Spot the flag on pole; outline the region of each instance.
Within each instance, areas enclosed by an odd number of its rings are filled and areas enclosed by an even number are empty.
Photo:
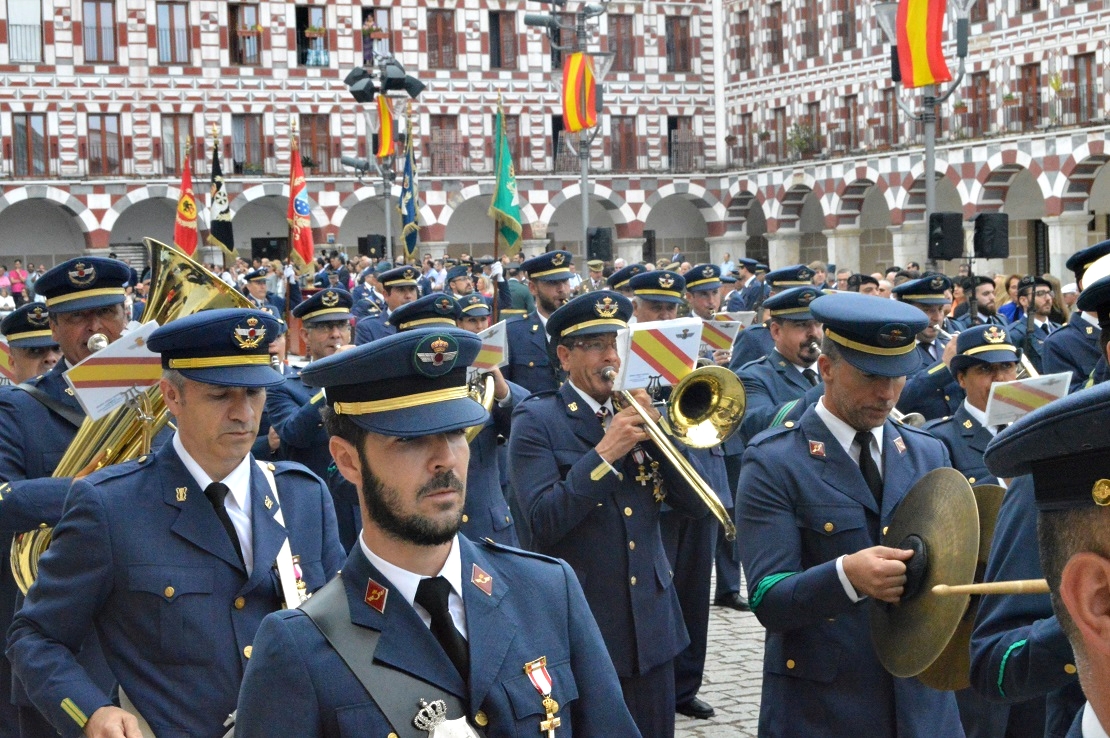
[[[376,158],[382,158],[393,156],[395,152],[395,145],[394,141],[395,131],[393,115],[389,98],[383,94],[379,94],[377,98],[379,115],[379,138]]]
[[[287,218],[290,228],[290,254],[294,263],[302,273],[312,272],[314,263],[314,246],[311,225],[311,208],[308,201],[306,184],[296,136],[292,136],[291,157],[290,192]]]
[[[219,142],[214,130],[209,211],[209,233],[205,241],[210,245],[218,246],[234,259],[238,257],[234,244],[234,238],[229,198],[225,187],[219,153]]]
[[[174,231],[174,246],[189,256],[193,255],[198,244],[197,213],[195,197],[193,190],[190,163],[191,138],[187,138],[186,144],[183,156],[183,168],[181,190],[177,207]]]
[[[406,262],[415,263],[419,231],[419,218],[418,201],[419,195],[413,147],[414,131],[411,120],[411,101],[406,118],[406,147],[401,194],[397,207],[400,213],[402,221],[402,237]]]
[[[495,222],[495,229],[503,254],[513,257],[520,249],[522,232],[520,206],[515,177],[515,171],[504,123],[504,114],[499,96],[497,116],[495,124],[495,145],[494,149],[496,178],[496,184],[488,214]]]
[[[898,63],[905,88],[915,88],[950,81],[952,77],[943,52],[943,24],[946,12],[946,0],[899,0],[896,21]]]
[[[576,132],[597,126],[596,93],[592,57],[582,52],[576,52],[566,56],[563,72],[563,108],[564,130],[568,132]]]

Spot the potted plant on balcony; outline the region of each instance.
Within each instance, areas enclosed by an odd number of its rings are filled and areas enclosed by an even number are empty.
[[[758,137],[761,142],[768,142],[771,138],[771,132],[768,130],[763,130],[758,133]]]
[[[816,153],[817,149],[817,138],[814,130],[810,125],[801,123],[794,123],[787,135],[787,148],[799,158],[806,158]]]
[[[953,113],[957,115],[965,115],[968,111],[968,106],[966,102],[960,99],[956,99],[953,104]]]
[[[1004,94],[1002,99],[1004,107],[1012,107],[1016,106],[1020,104],[1020,100],[1017,95],[1012,92],[1008,92]]]
[[[302,167],[306,175],[311,173],[312,168],[316,166],[315,162],[311,156],[306,154],[301,154],[301,161]]]
[[[362,36],[374,39],[381,39],[388,38],[388,32],[379,27],[372,18],[367,18],[361,29]]]
[[[252,26],[241,26],[237,28],[237,35],[240,37],[253,37],[258,36],[262,30],[260,23]]]
[[[326,36],[327,30],[322,26],[307,26],[304,31],[304,36],[307,38],[321,38]]]

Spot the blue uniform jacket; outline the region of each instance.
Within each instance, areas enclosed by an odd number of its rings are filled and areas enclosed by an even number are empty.
[[[966,411],[966,406],[962,402],[955,414],[931,421],[924,426],[925,430],[944,443],[952,460],[952,466],[966,476],[970,485],[987,484],[998,484],[998,480],[987,468],[984,461],[984,450],[994,436]]]
[[[1049,594],[989,595],[981,596],[971,640],[971,684],[981,696],[996,700],[1017,701],[1046,696],[1046,738],[1065,736],[1072,719],[1085,702],[1074,669],[1074,659],[1070,645],[1054,614]],[[1031,476],[1021,476],[1013,479],[1002,501],[997,519],[984,581],[1043,578],[1037,539],[1037,513]]]
[[[374,654],[375,661],[451,692],[469,704],[468,718],[473,725],[479,710],[486,720],[478,720],[488,738],[505,738],[535,734],[545,716],[542,700],[522,666],[545,655],[561,723],[557,735],[633,737],[640,735],[624,705],[620,685],[574,573],[564,562],[487,543],[474,544],[461,535],[458,539],[463,569],[463,593],[471,665],[469,684],[465,684],[427,626],[409,603],[393,590],[386,595],[383,613],[366,605],[367,582],[371,579],[391,590],[390,582],[370,564],[358,546],[351,552],[342,574],[353,624],[381,632]],[[303,738],[384,736],[393,729],[362,686],[305,613],[289,609],[266,617],[257,635],[255,653],[247,669],[241,693],[236,728],[237,738]],[[478,570],[491,577],[491,595],[472,582]],[[413,716],[419,705],[413,696]]]
[[[966,394],[942,360],[937,362],[909,377],[902,391],[897,404],[899,410],[907,414],[915,412],[922,414],[927,421],[954,414],[965,398]]]
[[[283,384],[268,389],[265,408],[268,418],[281,440],[283,458],[303,464],[319,477],[326,478],[328,468],[332,461],[329,446],[329,438],[324,428],[320,411],[324,406],[322,401],[312,402],[313,398],[319,394],[319,389],[305,386],[299,375],[287,377]]]
[[[275,451],[270,451],[268,434],[272,425],[268,412],[264,406],[259,427],[259,433],[251,452],[256,458],[268,461],[285,460],[284,449],[280,447]],[[299,375],[299,370],[292,366],[283,363],[281,370],[284,377],[294,377]]]
[[[728,368],[735,372],[745,365],[769,354],[774,348],[774,342],[771,333],[766,324],[756,324],[738,332],[732,348],[732,355]]]
[[[965,330],[971,326],[971,311],[969,310],[958,317],[953,319],[953,325],[957,331],[961,331]],[[995,314],[988,319],[985,323],[977,321],[975,325],[984,325],[989,324],[1005,326],[1012,321],[1001,315]]]
[[[396,327],[387,322],[388,315],[385,311],[371,314],[359,319],[356,324],[354,341],[354,345],[361,345],[396,333]]]
[[[530,393],[557,389],[559,385],[558,368],[554,358],[549,355],[546,334],[537,312],[533,312],[521,320],[507,322],[507,341],[509,348],[509,364],[502,368],[504,378],[523,387]]]
[[[659,526],[660,504],[655,501],[651,489],[634,480],[638,472],[631,453],[614,464],[623,477],[609,473],[594,448],[604,435],[600,421],[568,382],[559,391],[530,396],[514,413],[509,453],[512,483],[530,527],[534,550],[564,559],[574,568],[598,623],[618,674],[625,677],[643,674],[674,657],[689,643],[671,576],[671,568],[662,545]],[[666,503],[693,518],[706,515],[706,508],[677,485],[669,483]]]
[[[868,600],[852,603],[837,576],[836,558],[880,544],[879,527],[889,524],[900,501],[924,473],[950,464],[943,445],[922,431],[887,422],[884,427],[882,509],[878,507],[858,468],[811,406],[792,428],[774,428],[755,437],[744,454],[737,508],[738,542],[749,585],[751,608],[767,630],[759,736],[817,736],[853,738],[929,738],[963,736],[953,695],[926,688],[918,680],[894,678],[880,665],[871,642]]]
[[[1044,344],[1048,337],[1042,328],[1036,328],[1032,336],[1028,348],[1025,343],[1027,324],[1023,318],[1011,324],[1007,328],[1012,344],[1024,352],[1038,372],[1044,373],[1043,366]],[[1054,332],[1060,329],[1059,325],[1050,322],[1050,330]]]
[[[746,407],[739,433],[746,443],[756,435],[773,425],[780,413],[789,412],[784,406],[793,400],[803,400],[806,405],[814,401],[823,393],[823,386],[819,379],[816,387],[810,385],[803,375],[776,350],[772,350],[767,356],[744,365],[737,373],[745,387]]]
[[[343,564],[331,501],[321,481],[297,465],[281,464],[274,471],[281,500],[273,500],[269,485],[257,467],[250,473],[254,568],[249,578],[214,510],[169,443],[156,454],[98,472],[74,484],[48,552],[41,558],[38,578],[9,633],[7,655],[35,705],[66,738],[81,736],[85,717],[111,702],[109,694],[93,683],[72,655],[92,630],[99,634],[106,658],[119,683],[159,738],[222,735],[225,716],[232,711],[257,628],[265,615],[281,607],[280,585],[272,564],[287,534],[310,592],[320,588]],[[273,517],[281,510],[285,528]]]
[[[463,521],[461,531],[472,540],[491,539],[498,543],[515,546],[519,545],[516,529],[502,487],[498,448],[498,436],[509,437],[513,410],[518,403],[523,401],[529,394],[525,389],[513,383],[509,383],[511,401],[504,407],[495,401],[489,421],[471,443]]]
[[[1100,329],[1086,320],[1079,310],[1073,312],[1068,323],[1060,329],[1052,333],[1045,341],[1043,346],[1042,365],[1046,374],[1068,371],[1072,373],[1069,393],[1083,388],[1096,364],[1104,354],[1099,345]]]

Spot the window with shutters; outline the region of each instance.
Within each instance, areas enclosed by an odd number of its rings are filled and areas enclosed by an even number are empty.
[[[232,64],[244,66],[255,66],[261,63],[261,26],[257,4],[228,4],[229,21],[231,25],[229,36],[229,52]]]
[[[13,125],[13,172],[16,177],[43,177],[51,174],[49,151],[49,139],[45,114],[37,113],[14,113],[12,117]]]
[[[299,118],[300,130],[299,150],[302,158],[302,167],[311,167],[315,173],[329,173],[331,169],[331,144],[329,128],[329,116],[325,114],[301,114]]]
[[[610,116],[611,130],[611,158],[613,171],[632,171],[636,169],[637,146],[636,135],[636,116]]]
[[[752,32],[750,13],[747,9],[739,12],[736,37],[737,43],[737,58],[739,71],[744,72],[751,70],[751,41],[750,37]]]
[[[455,14],[454,10],[427,9],[427,43],[428,65],[430,69],[456,69],[457,36],[455,28]]]
[[[233,168],[235,174],[263,174],[265,167],[265,156],[263,116],[252,114],[232,115],[232,150]]]
[[[551,119],[552,131],[551,147],[553,168],[557,172],[573,172],[579,170],[579,162],[575,150],[569,144],[567,138],[574,135],[565,133],[563,117],[559,115],[553,115]]]
[[[991,0],[978,0],[972,7],[969,14],[969,21],[972,23],[983,23],[987,21],[988,17],[988,10]]]
[[[757,132],[755,128],[752,113],[743,113],[740,117],[739,135],[736,148],[733,154],[733,162],[738,164],[745,165],[755,162],[759,158],[756,151]]]
[[[633,16],[626,14],[609,14],[609,33],[608,38],[609,50],[614,53],[612,70],[620,72],[635,72],[635,39],[633,27]]]
[[[42,11],[42,0],[7,0],[7,35],[9,60],[13,63],[38,63],[42,61],[42,42],[43,34]]]
[[[116,39],[114,17],[115,13],[114,2],[110,0],[86,0],[83,4],[83,33],[85,60],[90,63],[114,63],[116,59]]]
[[[1075,55],[1074,61],[1076,89],[1075,93],[1078,118],[1077,123],[1083,123],[1090,121],[1098,116],[1098,97],[1096,85],[1097,74],[1094,53]]]
[[[689,116],[669,116],[667,120],[669,163],[672,171],[681,172],[692,172],[704,167],[704,142],[695,135],[693,128],[693,118]]]
[[[327,67],[330,63],[330,57],[328,49],[328,30],[326,24],[325,8],[317,6],[296,6],[295,11],[296,37],[298,65],[312,67]]]
[[[783,11],[781,2],[773,2],[768,7],[768,46],[767,51],[771,65],[781,65],[784,59],[783,44]]]
[[[187,140],[192,134],[192,116],[184,114],[162,114],[161,137],[159,144],[161,148],[161,161],[164,175],[180,175],[183,162],[182,156]]]
[[[989,72],[978,72],[969,75],[969,107],[967,125],[968,135],[972,137],[981,137],[991,130],[991,98]]]
[[[806,114],[803,121],[803,126],[808,126],[810,138],[807,146],[803,145],[800,150],[803,156],[808,157],[820,153],[824,147],[823,131],[820,102],[806,103]]]
[[[856,0],[837,0],[840,19],[836,29],[837,34],[841,41],[841,50],[850,50],[858,48],[858,37],[856,7]]]
[[[802,39],[805,57],[810,58],[816,57],[820,53],[817,0],[803,0],[801,9],[802,23]]]
[[[160,64],[187,64],[189,60],[189,41],[187,17],[188,5],[183,2],[158,2],[156,5],[157,39],[158,59]]]
[[[1034,129],[1040,122],[1041,111],[1040,66],[1039,62],[1020,66],[1020,75],[1018,83],[1021,104],[1014,109],[1019,117],[1020,129],[1026,131]]]
[[[109,176],[122,174],[121,158],[122,154],[120,119],[118,115],[110,114],[89,114],[87,119],[88,127],[88,172],[90,176]]]
[[[362,12],[362,24],[361,28],[362,46],[362,57],[364,66],[373,66],[375,62],[374,53],[390,56],[390,12],[388,8],[363,7]]]
[[[778,160],[785,160],[786,152],[787,133],[786,112],[785,107],[774,108],[773,117],[773,129],[772,134],[774,142],[774,147],[773,151]]]
[[[667,63],[668,71],[681,73],[691,71],[692,45],[690,22],[690,18],[686,16],[667,16],[665,20]]]
[[[515,25],[515,13],[508,11],[490,11],[490,69],[502,69],[511,70],[517,68],[517,37]]]
[[[458,174],[463,172],[464,154],[458,131],[458,116],[452,115],[431,115],[430,120],[429,156],[431,164],[431,173],[435,175],[443,175]]]

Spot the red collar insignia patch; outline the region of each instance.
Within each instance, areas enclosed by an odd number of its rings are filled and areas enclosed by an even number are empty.
[[[493,584],[492,576],[480,568],[477,564],[473,564],[472,569],[472,575],[471,582],[488,596],[492,596]]]
[[[896,436],[893,441],[894,444],[900,454],[905,454],[906,448],[904,441],[901,436]]]
[[[812,456],[824,458],[826,456],[825,449],[823,442],[815,441],[809,441],[809,451]]]
[[[364,600],[366,604],[383,615],[389,590],[372,579],[369,579]]]

